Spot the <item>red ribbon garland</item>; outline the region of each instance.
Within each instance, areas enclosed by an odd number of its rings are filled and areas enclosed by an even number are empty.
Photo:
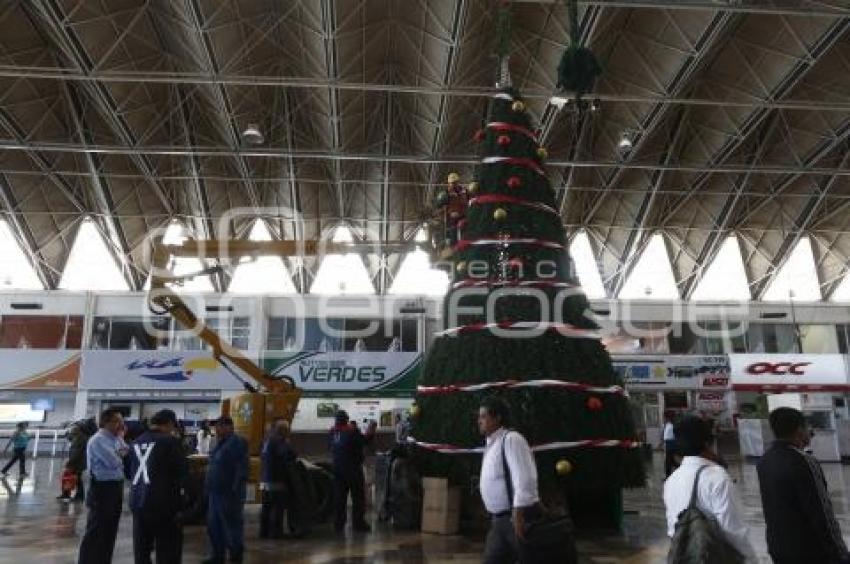
[[[558,212],[546,204],[530,201],[526,199],[510,195],[496,194],[485,194],[472,199],[468,203],[469,206],[487,204],[491,203],[496,204],[503,203],[521,205],[528,207],[537,208],[552,214],[557,214]]]
[[[486,157],[482,160],[482,164],[506,164],[525,167],[530,169],[543,176],[545,176],[545,172],[534,159],[522,157]]]
[[[522,287],[575,287],[575,285],[566,282],[549,280],[486,280],[466,279],[453,284],[454,289],[469,287],[493,287],[506,286],[511,287],[515,286]]]
[[[454,252],[461,252],[471,247],[476,246],[505,245],[528,245],[560,250],[566,247],[558,242],[539,239],[501,239],[483,238],[472,240],[460,240],[454,247]]]
[[[532,140],[536,142],[536,137],[535,133],[525,127],[505,122],[491,122],[486,125],[486,127],[498,131],[511,131],[523,134]]]

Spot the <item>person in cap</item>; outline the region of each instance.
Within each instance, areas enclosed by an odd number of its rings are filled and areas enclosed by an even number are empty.
[[[365,519],[365,478],[363,470],[364,456],[364,448],[374,437],[375,425],[370,424],[365,437],[355,425],[350,424],[348,414],[342,410],[336,413],[335,426],[331,429],[329,440],[333,463],[335,516],[334,526],[337,533],[344,529],[347,519],[347,507],[349,492],[352,500],[352,524],[354,531],[367,532],[371,529]]]
[[[247,443],[243,438],[235,434],[233,420],[227,416],[222,416],[215,423],[217,444],[210,454],[205,486],[208,500],[207,521],[207,530],[211,547],[211,556],[203,562],[207,564],[224,564],[226,553],[229,553],[229,562],[242,562],[244,550],[244,506],[246,499],[246,487],[249,471],[249,451]]]
[[[150,419],[149,428],[134,440],[131,446],[129,471],[130,489],[129,506],[133,516],[133,543],[135,564],[150,564],[152,550],[156,553],[156,562],[178,564],[182,558],[183,535],[180,514],[182,507],[182,491],[187,472],[185,454],[180,441],[176,434],[177,421],[176,414],[171,410],[166,409],[158,412]]]

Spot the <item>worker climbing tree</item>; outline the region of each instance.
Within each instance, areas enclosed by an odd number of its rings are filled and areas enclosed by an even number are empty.
[[[416,444],[423,475],[446,476],[459,485],[468,486],[480,467],[482,441],[473,418],[483,397],[499,395],[511,405],[512,426],[521,432],[534,449],[543,501],[550,505],[562,505],[566,497],[578,526],[617,526],[621,488],[643,485],[644,473],[628,399],[600,337],[568,254],[566,236],[544,168],[548,152],[540,144],[521,94],[511,87],[506,57],[502,57],[500,87],[491,99],[487,122],[473,135],[480,148],[481,159],[474,178],[465,183],[469,204],[451,255],[455,277],[443,304],[446,328],[436,336],[425,363],[413,413],[411,440]],[[449,191],[456,191],[461,179],[455,173],[449,176]]]

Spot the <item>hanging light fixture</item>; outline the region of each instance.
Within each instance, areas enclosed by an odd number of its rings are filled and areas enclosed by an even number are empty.
[[[250,123],[242,133],[242,137],[246,143],[253,145],[260,145],[264,143],[264,137],[262,133],[259,128],[258,124],[254,123]]]
[[[621,156],[625,156],[627,154],[632,150],[634,142],[635,134],[633,130],[629,129],[625,129],[622,133],[620,138],[617,144],[617,149]]]

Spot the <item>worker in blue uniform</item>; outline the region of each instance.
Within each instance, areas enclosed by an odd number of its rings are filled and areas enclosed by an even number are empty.
[[[227,416],[222,416],[216,422],[215,427],[217,443],[210,455],[206,479],[206,489],[208,501],[207,526],[212,552],[204,564],[224,564],[227,551],[231,563],[242,562],[244,550],[244,506],[246,499],[246,486],[249,470],[249,451],[247,443],[243,438],[235,434],[233,420]]]
[[[347,519],[347,508],[349,492],[352,500],[352,526],[355,531],[366,532],[372,530],[365,519],[365,480],[363,468],[364,458],[364,447],[373,439],[376,425],[370,424],[365,437],[355,426],[350,423],[348,414],[340,409],[335,418],[335,426],[331,429],[329,439],[333,462],[335,517],[335,531],[340,532],[344,529]]]

